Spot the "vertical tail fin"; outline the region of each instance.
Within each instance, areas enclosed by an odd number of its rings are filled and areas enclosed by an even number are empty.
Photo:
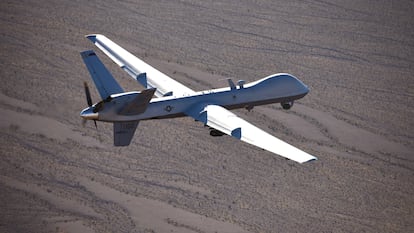
[[[118,114],[123,115],[136,115],[145,112],[145,111],[149,105],[150,101],[152,98],[156,90],[155,88],[153,89],[148,89],[144,90],[137,95],[133,100],[128,103],[123,107],[121,109],[118,113]]]
[[[93,50],[89,50],[81,52],[81,55],[86,66],[97,88],[102,99],[105,99],[112,94],[115,94],[124,92],[121,87],[106,68],[97,56]]]
[[[128,146],[130,143],[133,137],[139,122],[140,121],[131,121],[129,122],[115,122],[113,123],[114,137],[114,145],[117,146]]]

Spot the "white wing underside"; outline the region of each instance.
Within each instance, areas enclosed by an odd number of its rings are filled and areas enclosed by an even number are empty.
[[[228,110],[220,106],[201,103],[190,108],[185,114],[211,127],[245,142],[300,163],[318,159],[317,158],[303,151],[288,144],[258,128],[237,116]],[[103,35],[96,34],[87,36],[92,42],[124,70],[146,88],[156,88],[155,94],[157,97],[168,96],[183,96],[195,93],[194,91],[171,78],[152,67],[130,53]]]
[[[313,160],[316,160],[317,158],[269,134],[246,121],[221,106],[202,104],[191,109],[187,114],[211,127],[245,142],[274,153],[297,162],[302,163]]]

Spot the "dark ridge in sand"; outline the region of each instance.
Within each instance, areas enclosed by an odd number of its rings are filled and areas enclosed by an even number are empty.
[[[6,1],[0,1],[0,110],[0,232],[308,232],[414,232],[414,78],[414,3],[410,1],[206,1],[178,0],[164,1]],[[223,79],[230,77],[252,81],[280,71],[292,73],[309,85],[312,93],[296,103],[291,111],[284,111],[277,105],[258,107],[251,112],[241,110],[235,111],[240,116],[280,138],[319,157],[318,161],[300,165],[227,137],[212,138],[201,125],[187,118],[141,122],[131,146],[127,148],[112,147],[112,125],[99,122],[97,131],[91,122],[82,128],[79,112],[86,104],[82,84],[84,80],[92,83],[79,55],[80,51],[96,48],[83,37],[91,32],[104,34],[165,73],[196,90],[228,85]],[[127,91],[143,89],[100,52],[96,52]],[[97,92],[93,91],[92,100],[99,101]]]

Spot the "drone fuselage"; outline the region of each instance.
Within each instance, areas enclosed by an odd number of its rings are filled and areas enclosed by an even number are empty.
[[[174,96],[174,95],[152,99],[145,111],[139,114],[119,114],[122,108],[138,96],[141,92],[129,92],[111,95],[109,99],[104,101],[102,109],[99,109],[99,113],[93,111],[100,103],[94,105],[83,110],[81,114],[85,118],[93,120],[113,122],[120,121],[135,121],[153,119],[172,118],[186,116],[186,112],[194,105],[202,103],[214,104],[222,106],[228,109],[244,108],[251,109],[255,106],[276,103],[285,103],[292,102],[305,96],[309,91],[308,87],[295,77],[289,74],[275,74],[254,82],[243,85],[202,91],[190,95],[182,96]]]

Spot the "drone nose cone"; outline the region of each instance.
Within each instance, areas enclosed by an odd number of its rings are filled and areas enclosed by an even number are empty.
[[[310,90],[308,86],[302,83],[302,89],[304,93],[308,93]]]
[[[87,120],[98,120],[98,113],[93,112],[93,108],[89,107],[91,108],[87,108],[83,110],[80,114],[81,117]]]
[[[290,76],[293,77],[295,81],[293,86],[295,87],[296,91],[300,93],[307,94],[310,90],[308,86],[306,85],[301,81],[295,77],[294,76]]]

